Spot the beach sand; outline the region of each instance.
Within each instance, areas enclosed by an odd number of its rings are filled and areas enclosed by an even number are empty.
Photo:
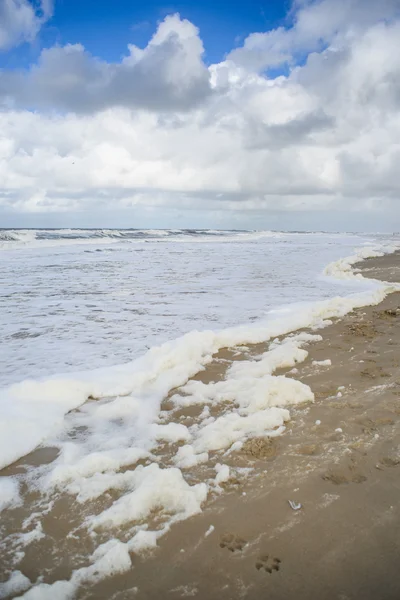
[[[390,294],[381,305],[357,310],[320,332],[324,340],[308,345],[309,356],[293,376],[311,386],[316,398],[315,404],[291,409],[292,419],[286,432],[270,444],[254,444],[244,456],[240,452],[225,461],[229,465],[251,466],[257,471],[246,480],[234,479],[225,483],[224,493],[207,506],[202,514],[174,526],[170,533],[160,540],[159,547],[153,554],[135,559],[133,572],[102,583],[87,597],[116,599],[141,598],[262,599],[387,600],[400,598],[400,576],[398,564],[400,555],[400,293]],[[363,275],[388,281],[400,281],[400,258],[398,254],[362,262]],[[216,362],[196,377],[205,382],[217,379],[227,364]],[[289,506],[288,499],[301,503],[303,507],[296,512]],[[330,358],[332,366],[314,366],[312,361],[322,361]],[[258,355],[265,348],[253,347],[249,352]],[[230,359],[227,351],[221,353],[222,359]]]
[[[393,293],[378,306],[359,309],[318,332],[323,339],[308,345],[309,356],[294,372],[284,371],[279,373],[299,380],[310,386],[315,395],[315,402],[290,408],[292,418],[282,436],[269,440],[253,440],[238,451],[211,461],[190,474],[195,483],[219,461],[229,466],[233,475],[212,493],[201,514],[174,525],[169,533],[160,539],[158,547],[147,554],[133,556],[133,569],[80,590],[78,598],[108,600],[197,598],[201,599],[336,600],[387,600],[400,598],[400,503],[400,293]],[[207,368],[195,377],[205,383],[221,379],[233,360],[255,358],[268,348],[262,344],[241,350],[224,349]],[[400,254],[365,260],[360,266],[364,276],[390,281],[400,281]],[[52,546],[61,544],[75,517],[72,498],[61,498],[57,513],[47,525],[46,533],[52,538]],[[40,545],[31,544],[18,568],[33,580],[51,562],[43,539]],[[65,555],[46,581],[67,578],[71,571],[72,557]],[[196,406],[173,414],[187,425],[196,418]],[[2,472],[7,475],[18,472],[26,458]],[[31,460],[40,462],[47,451],[31,454]],[[292,510],[289,500],[302,504],[300,510]],[[161,463],[168,466],[170,457],[161,455]],[[172,410],[167,398],[162,409]],[[84,545],[84,540],[76,540],[76,546]],[[317,364],[328,359],[332,365]],[[73,552],[71,544],[64,552]]]

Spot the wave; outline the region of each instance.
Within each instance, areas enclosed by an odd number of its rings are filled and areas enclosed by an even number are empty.
[[[82,229],[66,228],[64,229],[0,229],[0,250],[29,248],[33,247],[38,248],[52,246],[74,244],[91,244],[157,242],[161,243],[172,242],[236,242],[255,241],[266,237],[279,238],[285,235],[299,235],[295,232],[288,232],[248,230],[183,229]]]
[[[11,242],[27,243],[32,242],[36,240],[36,232],[29,230],[0,230],[0,242],[6,242],[13,243]]]
[[[267,235],[273,232],[253,232],[221,230],[168,229],[67,229],[0,229],[0,249],[14,249],[30,247],[39,247],[68,244],[130,242],[157,241],[198,241],[202,240],[225,241],[231,241],[235,239],[243,239],[251,237],[258,238],[262,235]]]

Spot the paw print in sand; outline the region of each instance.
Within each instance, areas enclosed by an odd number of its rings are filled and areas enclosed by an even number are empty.
[[[220,548],[226,548],[232,552],[241,551],[247,543],[247,541],[231,533],[228,533],[221,536],[220,541]]]
[[[279,571],[281,562],[281,559],[265,554],[261,556],[258,560],[255,565],[257,570],[261,570],[262,569],[271,574],[274,571]]]

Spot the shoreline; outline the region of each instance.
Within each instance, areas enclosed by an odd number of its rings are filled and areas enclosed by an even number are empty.
[[[250,466],[256,471],[242,480],[234,476],[223,483],[224,494],[216,495],[204,508],[202,513],[175,525],[160,541],[156,551],[135,558],[132,572],[101,584],[79,598],[124,600],[132,597],[145,599],[194,597],[203,600],[270,598],[276,600],[360,600],[397,600],[400,596],[400,584],[397,565],[400,552],[400,518],[398,473],[400,469],[400,364],[396,357],[400,340],[400,292],[394,292],[378,305],[357,309],[321,330],[322,341],[308,344],[309,357],[297,367],[298,373],[279,372],[309,384],[315,394],[315,403],[290,407],[291,419],[283,435],[266,444],[254,445],[243,454],[239,452],[223,461],[229,465]],[[400,280],[400,257],[398,253],[367,259],[354,266],[365,276],[394,282]],[[222,351],[222,356],[194,378],[206,382],[217,379],[226,368],[227,353]],[[302,504],[302,508],[294,512],[287,500]],[[313,365],[313,361],[321,361],[332,360],[332,366]],[[254,355],[259,356],[262,344],[252,348]]]
[[[159,541],[155,550],[142,556],[132,553],[132,570],[92,585],[83,586],[76,597],[81,599],[170,598],[196,597],[200,599],[273,598],[313,599],[400,598],[400,583],[396,584],[400,513],[395,504],[400,488],[396,481],[396,467],[400,462],[396,444],[400,441],[400,371],[396,356],[400,335],[399,292],[393,292],[379,305],[357,309],[323,329],[311,332],[323,338],[307,345],[308,357],[296,367],[274,373],[299,380],[312,388],[316,402],[290,406],[291,418],[283,435],[266,442],[259,439],[236,452],[211,460],[199,470],[215,471],[215,463],[222,462],[230,468],[229,475],[212,493],[200,514],[176,524]],[[255,344],[242,351],[225,349],[220,351],[209,365],[191,380],[207,383],[220,380],[231,363],[257,358],[270,344]],[[381,258],[367,259],[358,265],[364,276],[400,282],[399,252]],[[34,581],[37,573],[36,543],[29,546],[19,568]],[[195,422],[197,406],[174,412],[174,418],[186,423]],[[60,565],[46,582],[67,578],[72,566]],[[74,501],[63,498],[57,516],[74,511]],[[301,502],[303,508],[294,512],[287,501]],[[161,408],[168,412],[175,389]],[[53,518],[48,530],[53,532],[61,523]],[[354,558],[360,543],[363,555],[358,562]],[[15,473],[15,463],[1,472],[7,474]],[[327,552],[321,548],[321,537],[329,541]],[[333,365],[312,364],[330,359]],[[40,459],[42,463],[46,449],[39,450]],[[378,595],[386,581],[385,596]],[[350,569],[357,573],[355,584]],[[368,527],[375,532],[368,537]],[[195,470],[192,479],[197,482]]]

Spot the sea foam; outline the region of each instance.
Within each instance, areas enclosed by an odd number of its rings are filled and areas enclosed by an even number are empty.
[[[6,510],[18,501],[19,480],[51,496],[53,490],[71,494],[81,503],[89,502],[114,489],[120,496],[100,513],[87,518],[86,525],[89,531],[110,531],[110,539],[98,547],[89,559],[89,566],[76,570],[68,581],[36,585],[22,596],[27,599],[73,597],[80,585],[132,568],[129,550],[139,551],[155,546],[159,537],[175,522],[200,512],[209,492],[230,477],[229,467],[219,464],[214,475],[199,483],[189,483],[185,478],[185,471],[205,463],[212,453],[227,450],[251,437],[280,435],[284,432],[291,405],[314,401],[312,389],[295,379],[274,375],[279,368],[291,368],[307,357],[306,345],[320,338],[315,334],[291,333],[304,328],[317,329],[323,327],[327,320],[342,316],[357,307],[378,304],[388,293],[400,289],[398,285],[376,282],[363,286],[362,274],[353,274],[352,267],[356,260],[395,250],[392,246],[366,248],[347,259],[342,259],[327,267],[326,275],[359,281],[362,291],[321,301],[287,306],[254,323],[217,330],[194,331],[153,348],[131,363],[103,369],[21,382],[3,390],[0,400],[2,419],[0,426],[0,465],[6,466],[41,445],[56,448],[59,456],[48,466],[29,470],[26,476],[0,479],[0,500]],[[270,341],[269,349],[255,360],[243,360],[231,365],[224,380],[206,384],[190,378],[205,368],[220,349]],[[215,418],[206,409],[193,425],[165,421],[160,412],[162,402],[175,387],[180,391],[170,398],[175,409],[193,405],[211,406],[228,405],[228,409]],[[163,510],[164,517],[155,531],[133,528],[131,538],[122,542],[115,537],[119,529],[145,522],[156,510]],[[161,444],[178,444],[170,466],[160,466],[154,453]],[[28,583],[14,570],[8,583],[10,590]],[[87,431],[81,437],[71,436],[71,431]]]

